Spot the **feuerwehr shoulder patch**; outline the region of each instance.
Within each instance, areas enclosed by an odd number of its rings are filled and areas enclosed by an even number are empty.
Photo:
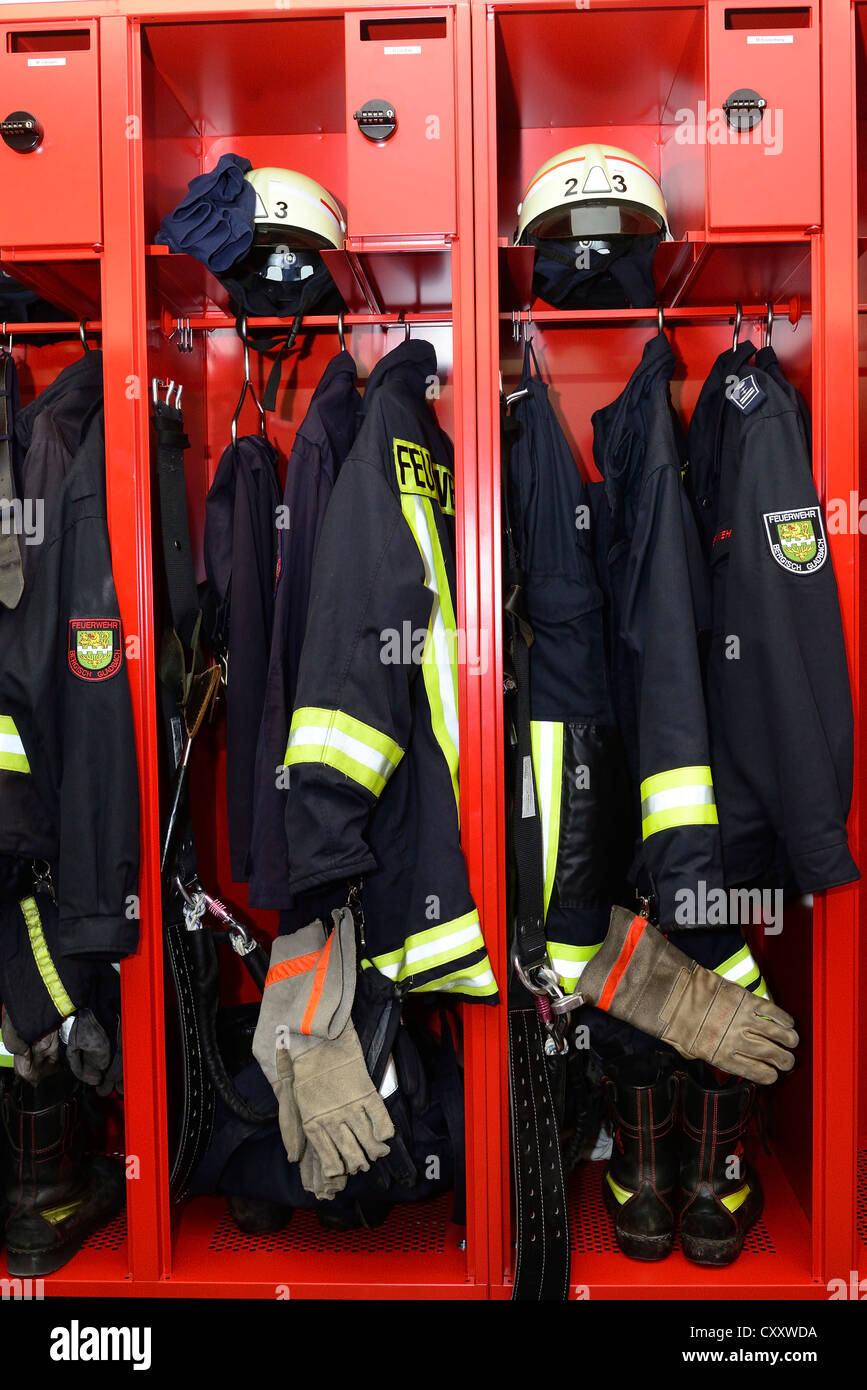
[[[820,507],[812,507],[763,514],[767,537],[772,556],[781,567],[793,573],[810,574],[823,566],[827,556],[827,547]]]
[[[70,669],[74,675],[85,680],[104,680],[116,674],[121,667],[123,651],[120,619],[94,618],[75,618],[68,621],[68,660]]]

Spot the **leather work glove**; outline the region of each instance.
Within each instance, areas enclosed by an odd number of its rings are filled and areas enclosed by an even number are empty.
[[[767,1085],[794,1066],[792,1051],[799,1042],[792,1017],[778,1006],[732,983],[687,957],[643,918],[617,906],[612,910],[608,934],[600,950],[584,969],[579,985],[583,1000],[671,1045],[686,1059],[700,1058],[736,1076]]]
[[[326,1180],[369,1170],[371,1163],[388,1155],[388,1142],[394,1135],[394,1126],[366,1068],[355,1028],[350,1022],[339,1036],[319,1048],[308,1051],[293,1060],[295,1098],[308,1144],[315,1152]]]
[[[346,1173],[326,1180],[316,1150],[306,1142],[301,1116],[295,1097],[294,1084],[294,1069],[289,1051],[283,1047],[278,1047],[276,1057],[277,1082],[274,1089],[278,1102],[278,1123],[288,1158],[292,1162],[298,1162],[302,1186],[320,1200],[330,1200],[345,1188],[348,1178]]]
[[[5,1006],[2,1012],[2,1036],[4,1048],[14,1056],[14,1073],[23,1080],[35,1086],[60,1070],[62,1063],[59,1030],[55,1029],[30,1044],[24,1041],[17,1032]]]
[[[346,908],[333,911],[334,929],[328,937],[320,920],[274,943],[252,1050],[277,1095],[281,1133],[289,1160],[301,1162],[304,1187],[326,1198],[334,1195],[337,1182],[358,1171],[367,1171],[371,1163],[385,1154],[394,1128],[366,1069],[350,1014],[355,986],[355,929],[351,912]]]

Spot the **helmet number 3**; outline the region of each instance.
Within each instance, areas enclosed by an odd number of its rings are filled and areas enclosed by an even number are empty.
[[[286,218],[288,214],[288,206],[286,201],[277,201],[274,205],[276,216],[282,218]]]

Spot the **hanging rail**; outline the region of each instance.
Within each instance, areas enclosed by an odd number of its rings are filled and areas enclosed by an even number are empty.
[[[446,310],[435,310],[425,313],[343,313],[342,320],[344,327],[367,326],[388,328],[409,325],[413,327],[452,327],[452,313]],[[229,314],[219,313],[176,317],[164,310],[162,314],[162,332],[167,339],[184,331],[205,331],[236,328],[236,319]],[[311,330],[338,330],[338,315],[311,315],[303,316],[299,334]],[[271,316],[248,316],[247,321],[248,331],[264,328],[291,330],[292,318]]]
[[[591,310],[541,309],[500,311],[500,322],[535,325],[586,325],[642,323],[658,324],[659,306],[644,309],[635,308]],[[723,323],[733,321],[739,306],[744,319],[765,320],[768,310],[767,303],[738,306],[734,303],[730,305],[697,306],[668,308],[662,305],[663,324],[683,322],[714,322]],[[810,310],[803,308],[799,296],[772,306],[775,321],[785,316],[794,325]]]
[[[82,329],[87,336],[102,333],[102,325],[100,320],[88,320],[86,321],[34,322],[23,322],[19,323],[0,321],[0,336],[14,335],[16,337],[30,336],[48,333],[56,334],[67,333],[71,336],[80,336]]]

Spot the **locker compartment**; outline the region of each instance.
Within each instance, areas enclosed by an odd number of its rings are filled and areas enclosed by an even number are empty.
[[[0,217],[0,246],[95,245],[102,241],[98,23],[72,20],[68,23],[5,24],[0,29],[0,89],[4,105],[0,120],[12,118],[25,129],[12,132],[8,138],[17,140],[16,148],[0,140],[0,177],[4,191]]]
[[[416,1261],[424,1254],[427,1280],[433,1284],[463,1281],[465,1229],[451,1224],[451,1199],[442,1195],[423,1202],[397,1205],[382,1226],[368,1232],[323,1233],[311,1211],[298,1210],[286,1229],[266,1237],[244,1236],[228,1217],[224,1199],[196,1197],[175,1214],[172,1278],[185,1281],[230,1281],[259,1294],[265,1284],[288,1283],[294,1291],[323,1284],[398,1285],[415,1280]],[[194,332],[194,352],[180,355],[162,328],[152,333],[147,375],[181,383],[184,424],[192,444],[186,459],[188,502],[197,569],[203,574],[204,499],[229,436],[230,423],[243,379],[243,351],[233,325]],[[199,874],[207,889],[248,925],[268,952],[278,926],[278,913],[249,907],[247,884],[233,881],[229,860],[226,794],[226,728],[223,705],[213,727],[204,727],[193,753],[192,794]],[[281,470],[324,368],[338,350],[335,324],[304,333],[284,375],[276,414],[268,414],[268,436],[281,455]],[[405,335],[350,319],[344,331],[363,383],[374,364]],[[454,428],[454,388],[450,327],[412,328],[435,344],[442,384],[437,414],[449,434]],[[244,968],[230,950],[221,949],[221,1002],[227,1007],[260,999]],[[167,1059],[169,1144],[177,1116],[178,1056],[170,1041]],[[151,264],[151,320],[159,323],[158,305],[165,306],[156,260]],[[253,353],[253,375],[260,400],[271,363]],[[239,436],[257,431],[257,413],[248,400],[239,423]],[[171,1041],[176,1031],[173,993],[167,984],[167,1032]]]
[[[774,39],[782,31],[751,10],[748,30],[712,0],[707,6],[620,4],[600,9],[493,6],[486,25],[477,18],[473,40],[484,53],[476,88],[477,109],[484,103],[489,143],[475,177],[490,179],[491,207],[479,239],[497,259],[492,305],[480,270],[479,313],[496,319],[489,360],[480,349],[481,502],[498,512],[497,370],[506,394],[518,388],[525,334],[530,334],[549,395],[582,475],[594,480],[591,415],[620,394],[657,326],[656,309],[556,309],[533,294],[533,249],[514,246],[517,204],[541,162],[576,144],[607,141],[644,161],[661,183],[674,240],[660,242],[653,263],[656,296],[677,361],[671,398],[685,427],[715,357],[730,347],[737,305],[744,311],[739,337],[762,346],[767,303],[775,309],[772,343],[786,375],[813,411],[813,466],[821,501],[828,502],[833,464],[823,447],[822,342],[816,332],[814,249],[793,229],[818,219],[818,184],[786,177],[785,190],[816,195],[796,212],[780,203],[769,184],[751,198],[738,196],[739,216],[718,214],[720,176],[712,156],[737,154],[683,139],[686,113],[719,103],[704,76],[715,69],[716,18],[727,41],[740,43],[755,32]],[[633,1298],[825,1296],[824,1284],[813,1282],[826,1233],[823,1182],[827,1162],[818,1117],[826,1105],[828,1017],[811,973],[810,953],[822,954],[832,911],[849,916],[856,889],[789,902],[779,937],[751,927],[748,942],[776,1001],[795,1016],[801,1039],[794,1072],[764,1091],[769,1154],[752,1128],[748,1152],[765,1185],[765,1210],[735,1264],[717,1271],[690,1264],[678,1250],[656,1266],[628,1260],[614,1244],[612,1224],[601,1204],[602,1163],[582,1165],[571,1179],[572,1289],[589,1286],[589,1297]],[[776,9],[815,83],[815,97],[801,106],[815,114],[819,102],[815,18]],[[750,44],[750,54],[789,53],[790,45]],[[494,461],[490,484],[484,480],[488,449]],[[502,1255],[509,1268],[508,1223]],[[676,943],[688,950],[688,933]]]
[[[95,261],[19,262],[4,259],[0,268],[23,288],[36,290],[45,300],[44,305],[27,305],[27,314],[3,322],[0,346],[11,346],[16,368],[22,409],[54,384],[62,372],[83,360],[82,331],[92,352],[101,348],[101,289],[99,267]],[[76,1288],[81,1278],[116,1284],[129,1278],[128,1211],[124,1209],[88,1238],[79,1252],[56,1273],[21,1283],[24,1292],[10,1296],[37,1298]],[[91,1150],[113,1158],[131,1174],[130,1161],[125,1130],[125,1101],[115,1089],[109,1098],[97,1098],[90,1087],[92,1111],[89,1131]],[[40,544],[39,513],[24,511],[24,544]],[[122,1027],[131,1015],[127,1007],[131,963],[129,959],[121,968]],[[12,1080],[11,1056],[0,1051],[0,1063],[7,1063],[0,1071],[0,1081]],[[14,1291],[17,1282],[8,1275],[6,1248],[0,1254],[0,1278],[10,1278],[10,1290]],[[117,556],[124,542],[115,536],[113,548],[115,577],[118,572]],[[0,285],[0,295],[8,286],[5,280]],[[4,1133],[4,1163],[6,1159],[6,1138]]]
[[[743,1252],[731,1267],[718,1270],[700,1268],[684,1259],[676,1242],[674,1252],[657,1266],[640,1264],[624,1256],[615,1245],[612,1221],[602,1206],[601,1185],[605,1162],[580,1162],[569,1180],[573,1291],[588,1285],[591,1298],[683,1297],[716,1298],[749,1285],[758,1297],[776,1297],[786,1284],[810,1282],[813,1160],[813,1089],[815,1076],[810,978],[805,966],[813,948],[812,905],[805,899],[788,904],[782,930],[777,936],[754,926],[747,931],[750,948],[776,1002],[795,1016],[800,1039],[794,1072],[760,1091],[769,1152],[765,1152],[757,1121],[753,1120],[746,1143],[748,1160],[757,1168],[765,1190],[765,1212],[747,1236]],[[536,309],[529,329],[543,379],[550,384],[551,398],[581,472],[588,479],[599,479],[593,463],[591,415],[617,397],[640,358],[645,342],[657,326],[571,323],[563,310],[549,321]],[[726,322],[691,319],[688,308],[666,328],[677,361],[671,395],[679,419],[688,424],[699,392],[717,355],[731,345],[733,331]],[[803,317],[796,327],[785,320],[776,319],[771,340],[788,378],[810,401],[812,377],[810,321]],[[511,323],[500,324],[501,365],[505,392],[518,389],[524,348],[514,343]],[[764,323],[759,313],[743,322],[740,338],[761,346]],[[689,954],[689,932],[677,936],[674,943]]]
[[[348,198],[353,210],[353,237],[445,237],[455,234],[455,175],[453,159],[455,108],[453,15],[448,11],[407,17],[353,12],[346,16],[346,45]],[[382,126],[371,125],[367,136],[356,114],[365,112],[368,103],[383,102]],[[377,140],[376,135],[391,128],[397,126],[387,138]]]
[[[191,443],[185,459],[187,501],[197,579],[204,578],[205,499],[225,447],[244,378],[244,355],[225,287],[197,260],[153,243],[159,221],[183,198],[188,181],[230,150],[259,166],[289,167],[318,180],[335,198],[348,225],[346,245],[322,254],[347,307],[343,322],[347,349],[355,356],[361,388],[377,362],[408,335],[432,342],[439,367],[430,395],[442,426],[456,443],[458,530],[471,523],[463,517],[467,391],[459,391],[460,315],[458,305],[459,259],[442,233],[454,231],[454,157],[442,159],[451,174],[427,201],[435,221],[414,226],[396,220],[399,170],[409,175],[413,157],[396,138],[376,175],[376,205],[390,214],[374,226],[367,180],[349,172],[348,140],[363,140],[346,111],[372,93],[350,94],[346,34],[352,32],[365,52],[371,49],[366,19],[333,12],[326,16],[146,25],[142,34],[147,380],[181,383],[184,427]],[[311,1211],[298,1209],[285,1229],[266,1236],[244,1235],[229,1217],[224,1196],[198,1196],[171,1210],[170,1278],[189,1295],[230,1285],[243,1296],[273,1297],[276,1285],[287,1285],[295,1296],[480,1297],[480,1254],[469,1227],[453,1224],[451,1195],[447,1193],[416,1203],[398,1203],[381,1227],[344,1233],[324,1231]],[[247,884],[233,881],[228,842],[225,701],[195,741],[191,777],[198,866],[202,883],[270,949],[280,914],[249,906]],[[325,368],[339,350],[337,316],[315,312],[305,317],[296,344],[284,363],[275,412],[267,415],[267,435],[278,451],[280,492],[292,443]],[[160,1142],[167,1173],[178,1120],[179,1074],[174,994],[166,974],[166,1116]],[[221,1004],[227,1008],[261,999],[237,957],[221,948]],[[260,400],[276,354],[251,351],[252,380]],[[248,334],[288,332],[292,320],[249,318]],[[398,46],[428,45],[427,15],[418,27],[399,30]],[[451,10],[437,20],[435,43],[453,54]],[[257,433],[258,414],[248,395],[238,425],[238,436]],[[464,1074],[470,1072],[467,1009],[460,1006]],[[408,234],[434,231],[433,249],[416,247]],[[159,529],[154,527],[154,574],[162,570]],[[157,646],[166,614],[157,606]],[[155,477],[151,483],[155,518],[158,513]],[[465,559],[457,542],[459,574]]]
[[[819,20],[817,4],[795,7],[781,0],[761,6],[735,4],[728,0],[710,0],[708,7],[708,158],[709,224],[715,228],[744,227],[811,227],[821,222],[819,97]],[[731,99],[750,102],[754,94],[767,104],[762,108],[743,108],[754,126],[737,132],[720,116]]]

